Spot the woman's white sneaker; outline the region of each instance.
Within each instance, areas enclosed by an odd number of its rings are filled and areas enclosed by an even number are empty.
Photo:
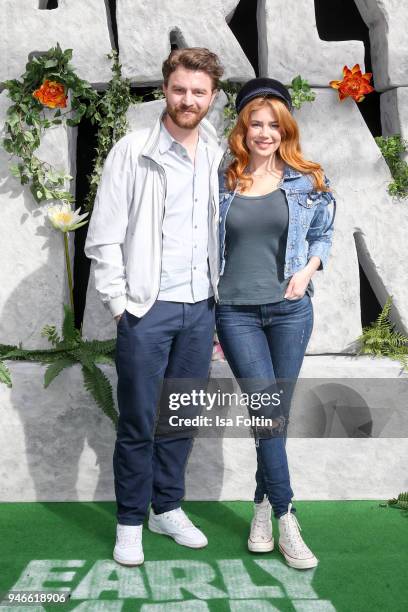
[[[179,508],[160,514],[155,514],[152,508],[150,511],[148,526],[151,531],[156,533],[170,536],[179,544],[193,548],[202,548],[208,545],[208,541],[206,537],[190,520],[181,508]]]
[[[113,553],[113,557],[116,562],[122,565],[131,566],[141,565],[144,561],[144,557],[142,543],[142,525],[136,526],[131,526],[118,524],[116,534],[116,542]]]
[[[289,502],[288,512],[279,518],[279,529],[280,533],[279,542],[279,548],[289,566],[298,569],[307,569],[316,567],[318,564],[318,560],[309,548],[307,547],[300,534],[300,526],[294,514],[291,513],[292,504]]]
[[[248,540],[248,549],[252,552],[269,552],[273,550],[274,546],[274,542],[272,530],[271,511],[271,506],[268,499],[264,498],[263,502],[254,504],[254,516],[251,522],[250,534]]]

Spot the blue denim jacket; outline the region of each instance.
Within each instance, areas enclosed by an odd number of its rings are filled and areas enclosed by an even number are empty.
[[[280,186],[285,192],[289,210],[289,222],[285,258],[284,277],[288,278],[304,267],[312,256],[317,256],[321,259],[320,270],[326,266],[332,241],[333,225],[336,207],[336,203],[332,192],[315,191],[311,178],[286,165]],[[220,216],[219,220],[220,236],[220,277],[223,273],[225,267],[226,249],[226,216],[236,193],[228,190],[225,184],[225,177],[223,173],[220,177]],[[330,182],[325,176],[325,182],[328,187]]]

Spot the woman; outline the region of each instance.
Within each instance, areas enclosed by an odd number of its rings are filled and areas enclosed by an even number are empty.
[[[302,539],[294,508],[285,445],[290,401],[313,326],[313,310],[311,300],[313,294],[312,275],[326,265],[330,249],[335,209],[335,201],[320,164],[304,160],[300,149],[298,126],[292,115],[291,95],[283,84],[273,79],[257,78],[246,83],[238,94],[236,101],[238,120],[229,137],[229,145],[233,160],[222,174],[220,182],[220,245],[221,249],[219,299],[216,311],[217,329],[222,348],[231,368],[243,391],[253,394],[262,391],[277,392],[281,401],[277,408],[269,407],[268,427],[254,428],[257,457],[255,504],[248,545],[252,552],[267,552],[273,549],[271,506],[279,526],[279,548],[289,565],[298,569],[314,568],[319,562]],[[283,384],[277,385],[277,379],[284,379]]]

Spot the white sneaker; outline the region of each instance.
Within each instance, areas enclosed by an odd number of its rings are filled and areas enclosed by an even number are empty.
[[[208,541],[205,535],[197,528],[192,523],[181,508],[179,508],[160,514],[156,515],[152,508],[150,511],[148,526],[151,531],[156,533],[170,536],[179,544],[193,548],[202,548],[208,545]]]
[[[252,552],[269,552],[273,550],[274,546],[274,541],[272,533],[271,506],[268,499],[265,497],[261,503],[254,503],[254,516],[251,522],[251,526],[250,535],[248,539],[248,549]]]
[[[289,566],[298,569],[308,569],[318,566],[318,560],[308,547],[307,547],[300,534],[300,526],[294,514],[291,513],[292,503],[288,504],[288,512],[279,518],[279,528],[280,532],[279,543],[279,548]]]
[[[131,566],[141,565],[144,561],[144,557],[142,545],[142,525],[132,526],[118,524],[116,534],[116,544],[113,553],[113,557],[116,562],[122,565]]]

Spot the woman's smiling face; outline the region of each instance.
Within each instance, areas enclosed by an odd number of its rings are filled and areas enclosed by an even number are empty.
[[[253,111],[251,114],[245,141],[251,155],[262,157],[268,157],[277,151],[281,143],[281,135],[278,122],[275,113],[269,105],[266,105],[260,109]]]

